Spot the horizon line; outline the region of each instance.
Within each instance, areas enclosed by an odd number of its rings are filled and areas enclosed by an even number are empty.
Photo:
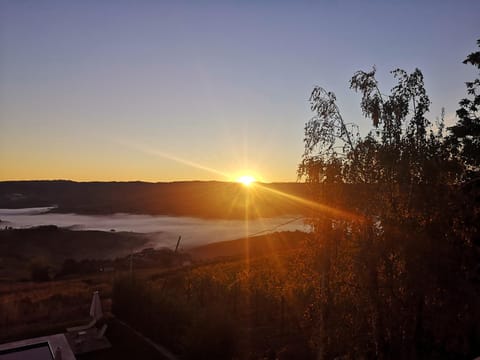
[[[80,180],[64,179],[58,178],[60,179],[22,179],[4,180],[0,180],[0,183],[15,182],[61,182],[84,183],[137,183],[160,184],[187,183],[223,183],[242,184],[238,181],[220,180],[192,180],[194,179],[186,180],[155,181],[137,180]],[[264,184],[299,183],[303,183],[305,182],[293,181],[285,181],[281,180],[279,181],[255,181],[255,183]]]

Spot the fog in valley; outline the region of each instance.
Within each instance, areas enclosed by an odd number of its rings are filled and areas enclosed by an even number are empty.
[[[250,219],[247,224],[244,220],[231,220],[203,219],[188,217],[182,217],[128,214],[94,215],[65,214],[48,212],[54,208],[48,207],[42,208],[10,209],[0,209],[0,227],[24,228],[45,225],[55,225],[75,230],[123,231],[150,234],[152,239],[151,246],[156,247],[172,246],[176,243],[178,236],[182,236],[182,244],[185,248],[209,243],[240,238],[250,235],[261,233],[266,233],[279,230],[288,231],[300,230],[305,231],[309,230],[302,219],[294,216],[257,219]]]

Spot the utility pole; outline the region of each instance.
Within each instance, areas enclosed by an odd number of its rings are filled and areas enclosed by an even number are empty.
[[[131,250],[130,263],[130,278],[133,279],[133,256],[134,252],[133,254],[133,249]]]
[[[177,253],[179,245],[181,240],[181,236],[179,236],[175,249],[175,253]]]

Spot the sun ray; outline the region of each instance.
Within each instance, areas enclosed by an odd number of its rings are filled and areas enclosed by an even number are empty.
[[[237,192],[233,197],[231,201],[230,202],[227,212],[228,215],[232,214],[232,212],[238,205],[239,199],[239,195]]]
[[[249,216],[250,195],[251,195],[250,191],[245,191],[245,202],[244,206],[245,216],[244,220],[245,230],[245,258],[246,280],[248,285],[250,288],[250,275],[251,277],[250,268],[250,259],[251,261],[250,252],[250,239],[249,235],[250,231],[249,226],[249,220],[250,214]],[[246,300],[248,309],[252,307],[251,294],[247,292]],[[248,326],[251,326],[252,320],[249,316],[248,320]],[[249,337],[248,342],[248,347],[252,346],[251,345],[251,340]]]
[[[189,160],[170,154],[166,152],[143,145],[134,143],[130,141],[126,141],[114,139],[114,141],[132,149],[143,153],[160,157],[186,165],[195,168],[209,172],[220,176],[228,180],[231,179],[231,175],[217,169]]]
[[[275,194],[286,198],[298,203],[306,206],[312,209],[327,213],[335,217],[351,220],[358,221],[363,221],[363,216],[356,214],[333,207],[310,200],[294,195],[257,183],[256,186],[261,189],[268,191]]]

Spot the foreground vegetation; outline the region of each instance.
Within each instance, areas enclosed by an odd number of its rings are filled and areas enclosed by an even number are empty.
[[[134,254],[133,259],[129,256],[112,260],[78,260],[67,259],[55,273],[51,271],[46,274],[55,275],[36,281],[15,281],[11,278],[0,282],[0,342],[38,336],[48,333],[62,332],[69,326],[87,321],[92,292],[96,290],[100,291],[104,312],[110,314],[112,291],[112,285],[117,281],[134,278],[139,282],[156,286],[177,276],[183,276],[188,272],[201,272],[205,269],[220,269],[222,264],[236,264],[235,267],[239,267],[246,254],[247,242],[249,256],[256,259],[260,256],[269,256],[274,253],[296,251],[302,244],[307,234],[299,232],[282,232],[257,236],[248,240],[242,239],[211,244],[191,249],[189,253],[182,252],[176,253],[172,250],[164,249],[154,250],[150,248]],[[111,265],[112,271],[99,272],[100,266]],[[163,339],[158,341],[163,345]],[[171,284],[169,280],[165,284]]]
[[[125,277],[117,280],[114,285],[112,295],[112,312],[156,341],[166,345],[175,352],[185,358],[219,359],[236,357],[245,358],[262,358],[264,354],[288,353],[293,358],[309,355],[308,337],[309,329],[304,317],[304,311],[308,304],[309,298],[308,289],[295,282],[299,275],[298,261],[299,249],[271,253],[268,257],[235,260],[200,266],[176,272],[167,276],[152,277],[148,279]]]

